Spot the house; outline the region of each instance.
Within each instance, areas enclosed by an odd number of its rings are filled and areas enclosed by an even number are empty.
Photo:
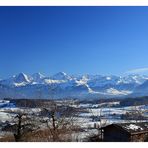
[[[107,142],[141,142],[148,141],[148,122],[142,122],[138,123],[120,123],[108,125],[104,127],[100,128],[101,132],[101,137],[102,141]]]

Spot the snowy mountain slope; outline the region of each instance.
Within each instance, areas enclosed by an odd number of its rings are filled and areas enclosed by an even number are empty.
[[[0,83],[1,84],[9,86],[23,86],[30,83],[31,81],[29,77],[25,74],[24,73],[20,73],[17,75],[15,75],[11,77],[10,78],[5,80],[1,80]]]
[[[134,89],[133,94],[135,96],[148,96],[148,81],[147,79],[144,83],[138,86]]]
[[[122,96],[125,97],[129,95],[140,94],[140,95],[144,94],[148,94],[148,76],[133,75],[123,76],[117,76],[109,75],[111,76],[93,75],[78,75],[80,76],[69,75],[63,72],[60,72],[52,76],[47,77],[43,75],[40,73],[36,73],[30,76],[23,73],[16,75],[4,80],[0,80],[0,98],[4,98],[8,97],[13,98],[30,98],[51,99],[51,98],[55,99],[72,97],[75,98],[86,98],[84,99],[91,98],[98,98],[102,97],[103,98],[118,97]]]
[[[60,72],[50,77],[50,79],[55,80],[71,80],[72,78],[64,72]]]
[[[33,82],[33,84],[42,83],[44,78],[46,77],[40,73],[33,73],[35,74],[31,75],[31,79]]]

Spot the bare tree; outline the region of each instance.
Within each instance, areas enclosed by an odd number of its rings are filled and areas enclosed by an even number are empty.
[[[38,125],[37,117],[34,112],[33,114],[32,108],[19,108],[21,109],[16,109],[12,111],[10,110],[6,111],[11,115],[11,119],[10,121],[6,121],[8,122],[3,126],[2,131],[5,132],[9,132],[11,136],[12,135],[14,136],[14,140],[15,142],[28,141],[26,134],[27,136],[28,134],[34,132],[32,131],[36,131],[39,128]]]
[[[23,130],[22,123],[23,114],[19,114],[15,117],[18,118],[18,124],[15,125],[17,126],[16,133],[14,133],[15,141],[17,142],[21,141],[22,135],[23,135],[23,131],[21,130]]]
[[[43,108],[44,112],[44,116],[48,117],[47,121],[46,119],[47,127],[50,132],[50,140],[55,142],[56,141],[71,141],[70,136],[72,136],[73,131],[74,131],[78,130],[78,126],[79,127],[76,122],[76,117],[78,114],[77,110],[73,107],[70,105],[69,105],[68,101],[63,103],[61,100],[61,102],[57,102],[53,101],[52,104],[51,102],[49,107]],[[70,137],[67,139],[65,138]]]
[[[35,122],[34,117],[25,113],[18,112],[16,116],[15,117],[15,124],[12,126],[13,130],[12,129],[14,136],[16,142],[27,141],[27,136],[25,135],[27,135],[38,129],[38,127],[36,123],[35,125],[36,120]]]

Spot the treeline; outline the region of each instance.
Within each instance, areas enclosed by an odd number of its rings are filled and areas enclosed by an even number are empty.
[[[37,99],[7,99],[9,98],[5,99],[5,100],[9,100],[11,102],[9,103],[15,104],[16,107],[25,107],[32,108],[45,106],[45,104],[48,105],[46,104],[53,102],[51,100]]]
[[[148,96],[142,96],[144,97],[127,98],[121,99],[117,98],[105,99],[91,99],[81,100],[73,99],[73,101],[78,103],[79,105],[80,103],[85,104],[89,103],[92,104],[97,104],[111,102],[118,102],[118,101],[120,102],[120,106],[125,106],[142,105],[148,105]],[[12,103],[16,105],[16,107],[29,107],[31,108],[44,106],[51,103],[54,100],[40,99],[11,99],[8,98],[4,100],[9,100],[11,104]],[[58,99],[57,101],[59,101]]]
[[[145,96],[143,97],[129,98],[124,99],[120,100],[120,106],[128,106],[141,105],[148,105],[148,96]]]
[[[97,104],[111,102],[118,102],[119,101],[120,103],[121,99],[116,98],[112,98],[110,99],[90,99],[86,100],[88,99],[84,100],[80,100],[79,103],[86,104],[88,103],[93,104]]]

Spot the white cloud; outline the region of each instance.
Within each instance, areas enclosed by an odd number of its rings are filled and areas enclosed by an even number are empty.
[[[143,73],[148,72],[148,68],[146,67],[147,68],[143,68],[133,69],[126,72],[128,74],[141,73]]]

